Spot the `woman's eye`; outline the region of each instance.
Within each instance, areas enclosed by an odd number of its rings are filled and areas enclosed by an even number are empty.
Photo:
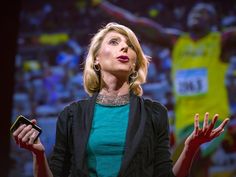
[[[118,44],[118,41],[116,40],[111,40],[110,39],[109,44],[115,45]]]
[[[130,43],[128,43],[128,46],[132,49],[134,50],[135,49],[133,45]]]

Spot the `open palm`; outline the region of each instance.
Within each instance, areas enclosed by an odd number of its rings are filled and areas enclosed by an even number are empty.
[[[214,127],[219,115],[217,114],[214,115],[212,120],[209,124],[209,113],[206,113],[204,119],[202,128],[200,128],[199,123],[199,114],[195,114],[194,121],[194,130],[188,138],[186,139],[185,144],[192,146],[199,146],[204,143],[208,142],[219,136],[224,130],[225,125],[226,125],[229,120],[228,118],[224,119],[224,120],[218,127],[214,128]]]

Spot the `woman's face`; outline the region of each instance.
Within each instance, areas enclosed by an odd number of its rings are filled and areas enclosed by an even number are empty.
[[[98,52],[95,63],[97,62],[99,63],[101,68],[101,72],[103,75],[107,73],[118,76],[127,76],[127,78],[135,67],[137,56],[132,45],[128,40],[127,37],[115,31],[111,31],[106,34],[101,44],[101,46]]]

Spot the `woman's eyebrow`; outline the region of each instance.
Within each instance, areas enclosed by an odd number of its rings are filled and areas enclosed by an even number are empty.
[[[108,41],[115,39],[116,40],[121,41],[121,37],[120,36],[112,35],[113,36],[109,36]],[[125,38],[125,42],[128,44],[132,44],[130,40],[126,37]]]
[[[109,39],[116,39],[120,40],[122,39],[118,36],[110,36]]]

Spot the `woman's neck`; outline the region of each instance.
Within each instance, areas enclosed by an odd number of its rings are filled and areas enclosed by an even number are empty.
[[[125,95],[129,93],[129,84],[127,80],[128,79],[122,79],[112,76],[108,76],[110,77],[103,77],[102,80],[102,85],[99,94],[109,96],[118,96]]]

